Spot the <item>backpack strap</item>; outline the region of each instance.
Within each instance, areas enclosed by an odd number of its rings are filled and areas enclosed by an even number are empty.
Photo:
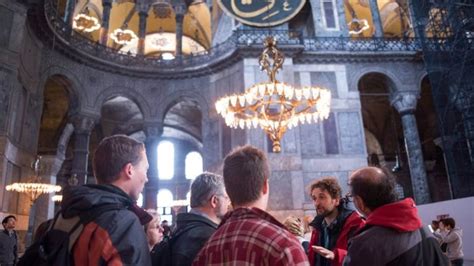
[[[58,214],[55,218],[50,229],[56,229],[68,232],[69,238],[69,245],[68,250],[71,252],[72,248],[82,232],[82,231],[86,225],[94,220],[102,214],[111,211],[120,210],[126,208],[124,204],[107,204],[97,207],[73,217],[68,219],[64,218],[61,212],[58,212]]]

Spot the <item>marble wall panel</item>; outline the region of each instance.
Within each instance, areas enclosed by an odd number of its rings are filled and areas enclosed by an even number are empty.
[[[359,113],[355,112],[340,112],[337,114],[339,130],[341,146],[341,154],[364,154],[364,140],[362,134],[362,130]]]
[[[289,196],[293,194],[292,189],[291,172],[287,171],[273,171],[271,176],[269,180],[270,182],[270,189],[269,202],[268,208],[271,210],[282,210],[293,209],[293,197]]]
[[[306,124],[300,126],[300,136],[301,154],[303,158],[313,157],[314,156],[323,154],[324,149],[324,145],[322,141],[321,130],[321,124]]]
[[[3,6],[0,6],[0,26],[1,24],[0,31],[0,47],[3,48],[8,48],[9,44],[12,25],[13,20],[14,16],[14,12],[11,10]]]
[[[311,72],[310,74],[311,80],[311,84],[314,86],[320,86],[325,88],[331,91],[331,94],[332,98],[338,98],[338,89],[336,80],[336,76],[335,72]]]

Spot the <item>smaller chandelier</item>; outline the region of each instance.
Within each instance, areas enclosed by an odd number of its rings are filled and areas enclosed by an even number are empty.
[[[74,19],[73,20],[73,29],[80,31],[88,32],[92,32],[98,30],[101,26],[97,18],[81,13],[81,14],[76,15]]]
[[[41,195],[43,194],[47,194],[55,192],[59,192],[61,191],[61,187],[57,185],[48,184],[46,183],[33,182],[29,183],[15,183],[6,186],[6,190],[9,191],[16,191],[16,192],[28,194],[30,198],[33,202]],[[39,179],[35,181],[40,181]]]
[[[349,30],[349,34],[359,34],[369,29],[370,27],[367,20],[365,19],[361,19],[353,18],[349,24],[348,22]]]
[[[14,183],[6,186],[6,191],[16,191],[16,192],[28,194],[32,202],[35,202],[38,197],[43,194],[47,194],[55,192],[61,192],[61,186],[45,183],[41,183],[41,178],[39,174],[39,169],[41,156],[38,156],[33,164],[33,169],[36,174],[29,178],[31,182],[19,183]]]
[[[270,36],[265,39],[264,44],[266,47],[259,58],[259,62],[261,69],[267,72],[270,81],[256,84],[246,89],[243,94],[227,96],[220,99],[215,103],[216,110],[225,120],[226,124],[232,128],[254,128],[261,127],[268,135],[273,143],[273,152],[277,153],[281,151],[280,141],[287,129],[290,129],[300,124],[318,122],[328,118],[330,111],[330,105],[331,95],[330,91],[324,88],[306,86],[302,88],[295,88],[291,85],[277,81],[275,77],[278,70],[282,68],[284,57],[283,53],[278,50],[276,46],[276,40]]]
[[[110,34],[111,39],[117,44],[126,45],[135,41],[139,39],[138,38],[137,36],[132,30],[126,29],[124,30],[119,28],[114,31],[114,32]]]

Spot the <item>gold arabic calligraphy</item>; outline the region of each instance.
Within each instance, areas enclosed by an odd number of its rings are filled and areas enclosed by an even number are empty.
[[[237,0],[231,0],[231,7],[235,14],[243,18],[251,18],[256,17],[266,12],[271,10],[274,7],[276,0],[269,0],[267,5],[259,9],[250,12],[246,12],[239,9],[236,3]],[[288,11],[292,9],[287,1],[286,0],[283,4],[283,9],[284,11]],[[252,0],[241,0],[241,4],[244,5],[248,5],[252,4]],[[278,11],[270,14],[269,16],[265,17],[266,18],[270,17],[280,12]]]

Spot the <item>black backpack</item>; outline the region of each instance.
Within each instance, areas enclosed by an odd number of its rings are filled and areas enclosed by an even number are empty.
[[[51,225],[41,238],[31,245],[25,252],[17,264],[17,266],[28,266],[32,265],[37,266],[44,266],[48,265],[59,266],[70,266],[74,265],[72,253],[72,249],[76,241],[79,237],[85,225],[91,222],[101,214],[108,211],[124,209],[126,208],[123,204],[107,204],[93,209],[78,216],[67,219],[63,217],[61,212],[59,212],[52,221]]]
[[[194,226],[190,225],[180,230],[176,231],[172,236],[163,238],[164,239],[151,250],[152,264],[154,266],[167,266],[172,265],[172,246],[175,241],[182,235],[187,232],[199,226],[199,225]]]

